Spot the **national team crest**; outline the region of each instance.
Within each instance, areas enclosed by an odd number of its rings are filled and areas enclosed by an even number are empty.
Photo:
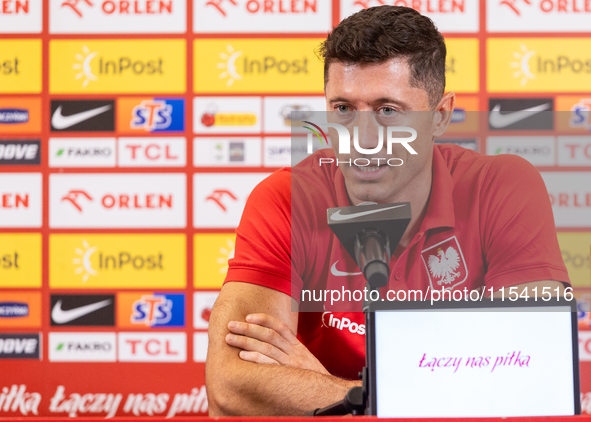
[[[459,244],[456,237],[453,236],[441,242],[422,251],[421,256],[430,279],[431,289],[438,290],[442,288],[446,289],[450,289],[463,282],[467,279],[468,273],[467,267]]]

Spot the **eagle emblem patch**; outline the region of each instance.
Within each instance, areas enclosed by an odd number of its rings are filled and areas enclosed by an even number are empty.
[[[459,244],[456,237],[453,236],[445,240],[422,251],[421,256],[429,277],[431,288],[433,290],[450,289],[462,283],[467,279],[468,273],[467,267]]]

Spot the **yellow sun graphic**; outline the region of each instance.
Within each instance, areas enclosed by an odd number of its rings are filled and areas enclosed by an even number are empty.
[[[236,52],[232,46],[228,44],[227,47],[227,53],[223,52],[219,54],[220,58],[226,61],[218,63],[217,67],[220,69],[224,69],[220,74],[219,78],[222,79],[228,78],[226,85],[231,86],[235,80],[241,80],[242,76],[237,72],[235,62],[238,57],[242,55],[241,51]]]
[[[229,239],[226,242],[227,247],[222,247],[218,250],[222,256],[217,259],[217,263],[222,265],[219,271],[220,274],[226,274],[229,268],[228,261],[234,257],[235,249],[235,245],[233,240]]]
[[[75,63],[72,67],[76,70],[80,70],[80,72],[75,75],[75,79],[82,79],[84,76],[84,80],[82,86],[85,87],[89,84],[90,81],[95,81],[99,78],[91,72],[92,70],[90,64],[92,60],[98,53],[96,52],[90,52],[90,49],[85,45],[82,50],[83,54],[78,53],[74,56],[79,63]]]
[[[524,87],[530,79],[534,79],[537,77],[530,70],[529,62],[530,58],[536,54],[536,50],[528,50],[524,44],[521,44],[521,52],[514,52],[513,57],[519,61],[509,63],[512,68],[517,68],[513,75],[516,78],[521,78],[520,83]]]
[[[82,244],[85,249],[76,248],[75,253],[81,257],[77,258],[73,258],[72,262],[77,266],[74,273],[79,274],[84,273],[82,279],[83,283],[87,281],[91,275],[94,276],[98,273],[92,268],[91,264],[90,259],[92,255],[97,249],[97,247],[90,247],[87,241],[83,239]]]

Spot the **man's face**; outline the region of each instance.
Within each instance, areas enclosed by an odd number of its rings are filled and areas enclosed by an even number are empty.
[[[348,127],[351,137],[351,154],[339,154],[338,147],[334,144],[335,154],[340,162],[339,167],[344,175],[348,194],[354,205],[367,201],[385,203],[410,200],[420,180],[430,188],[431,168],[434,136],[440,136],[445,130],[453,109],[453,94],[447,94],[433,111],[429,104],[427,91],[410,86],[410,69],[405,59],[395,58],[381,64],[371,65],[347,65],[337,62],[330,65],[328,82],[325,88],[329,120]],[[392,154],[388,155],[385,141],[378,153],[369,155],[358,152],[353,145],[353,126],[358,128],[360,148],[373,149],[379,144],[379,130],[386,141],[385,126],[406,126],[416,130],[418,138],[409,144],[418,154],[412,154],[401,144],[393,144]],[[390,158],[400,158],[404,164],[390,167],[385,160]],[[360,166],[348,164],[349,159],[354,160],[360,158],[370,159],[371,166],[363,166],[368,160],[357,160]],[[408,132],[394,132],[394,137],[401,138],[411,136]],[[338,139],[335,129],[330,129],[332,140]],[[389,160],[393,164],[400,164],[400,160]]]

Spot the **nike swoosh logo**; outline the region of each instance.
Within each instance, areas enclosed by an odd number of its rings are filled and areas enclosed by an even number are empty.
[[[67,116],[62,116],[62,106],[59,106],[53,114],[51,123],[54,128],[59,130],[68,128],[89,119],[105,112],[111,109],[113,107],[110,105],[106,105],[98,108],[89,110],[71,115]]]
[[[51,316],[54,322],[58,324],[64,324],[72,321],[83,316],[105,307],[112,303],[111,298],[106,300],[91,304],[68,310],[62,310],[62,301],[60,300],[55,304],[52,310]]]
[[[340,271],[336,268],[336,264],[340,261],[337,261],[332,265],[331,270],[331,274],[335,276],[350,276],[359,275],[363,273],[361,272],[349,273]]]
[[[489,122],[492,127],[497,128],[503,128],[511,125],[534,115],[540,112],[547,110],[551,108],[551,103],[548,103],[529,108],[515,112],[501,115],[500,111],[501,107],[500,104],[495,105],[489,116]]]
[[[401,204],[403,205],[399,205],[391,207],[373,210],[365,211],[353,214],[341,215],[339,210],[331,215],[331,220],[336,221],[344,221],[348,220],[367,215],[369,215],[401,207],[406,206],[406,204]]]

